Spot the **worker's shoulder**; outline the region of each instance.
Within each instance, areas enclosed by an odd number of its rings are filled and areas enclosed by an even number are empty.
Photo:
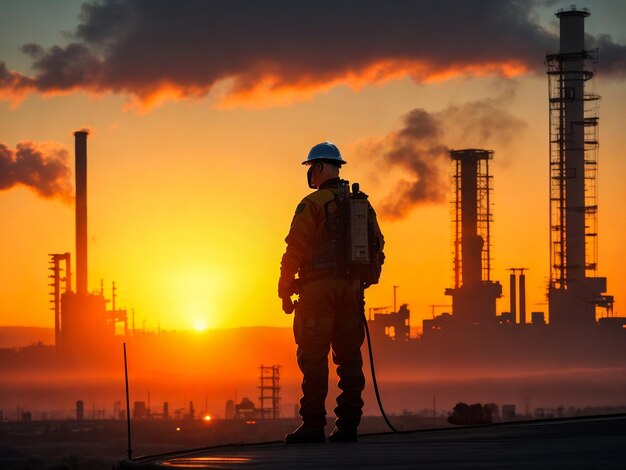
[[[304,198],[302,202],[305,203],[313,204],[319,207],[322,207],[335,198],[335,192],[332,190],[327,188],[318,190],[308,195]]]

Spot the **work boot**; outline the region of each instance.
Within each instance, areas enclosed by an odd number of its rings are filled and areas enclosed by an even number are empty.
[[[328,437],[328,441],[332,443],[337,442],[358,442],[357,428],[335,428]]]
[[[285,442],[288,446],[289,444],[312,443],[321,443],[325,442],[325,438],[324,431],[323,427],[316,427],[308,426],[305,424],[303,424],[293,432],[285,435]]]

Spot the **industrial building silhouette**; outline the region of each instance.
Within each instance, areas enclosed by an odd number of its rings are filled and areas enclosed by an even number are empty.
[[[525,268],[511,268],[510,285],[510,310],[497,315],[496,300],[502,296],[502,284],[491,278],[493,213],[491,196],[494,176],[490,170],[490,163],[495,156],[491,149],[451,149],[449,156],[452,165],[453,285],[444,292],[452,298],[451,311],[424,319],[421,339],[410,338],[410,310],[406,304],[390,313],[377,312],[370,320],[372,336],[386,358],[402,342],[421,346],[413,352],[405,346],[403,358],[410,362],[416,356],[433,358],[428,346],[438,350],[447,342],[452,355],[456,344],[464,343],[472,349],[484,349],[484,356],[489,358],[504,340],[511,357],[533,345],[534,353],[525,355],[530,362],[543,358],[550,362],[550,354],[562,355],[582,339],[578,349],[584,351],[599,342],[605,346],[596,357],[598,364],[624,347],[626,318],[613,316],[613,296],[606,294],[606,278],[597,276],[597,134],[598,120],[596,106],[598,96],[585,90],[592,77],[596,52],[584,49],[584,20],[590,12],[573,8],[557,12],[561,27],[559,53],[547,55],[549,89],[550,143],[550,279],[548,288],[549,322],[544,312],[526,312],[525,283]],[[51,254],[52,299],[55,321],[56,349],[65,355],[79,357],[109,353],[119,342],[115,335],[116,324],[124,323],[124,336],[128,335],[128,312],[115,306],[115,285],[110,310],[102,288],[97,292],[88,292],[87,227],[87,131],[75,131],[76,182],[76,289],[72,292],[71,254]],[[597,309],[604,309],[604,317],[597,319]],[[565,349],[554,347],[563,341]],[[572,354],[569,359],[578,360],[578,354]]]
[[[79,130],[73,133],[75,137],[76,223],[76,290],[72,290],[71,254],[67,253],[50,255],[49,278],[53,281],[48,285],[53,289],[50,293],[55,327],[55,344],[57,351],[66,357],[91,359],[95,357],[105,357],[113,352],[113,348],[120,344],[115,335],[117,323],[124,323],[124,336],[128,335],[128,319],[127,310],[117,309],[115,304],[116,294],[115,282],[112,286],[112,309],[106,309],[109,301],[105,298],[102,285],[100,292],[93,293],[88,291],[88,272],[87,179],[87,130]]]

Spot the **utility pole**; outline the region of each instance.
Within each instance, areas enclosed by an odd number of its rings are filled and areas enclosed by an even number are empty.
[[[393,309],[394,313],[398,312],[397,311],[396,304],[396,292],[399,287],[398,285],[393,285],[394,296]]]

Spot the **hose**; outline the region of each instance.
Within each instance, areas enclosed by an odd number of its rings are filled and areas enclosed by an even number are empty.
[[[380,395],[376,377],[373,353],[372,346],[368,324],[367,319],[365,315],[365,311],[363,309],[363,317],[365,329],[368,345],[368,349],[370,364],[371,373],[375,394],[377,401],[379,409],[387,425],[392,432],[399,434],[403,434],[412,432],[414,431],[402,431],[397,429],[393,426],[388,418],[384,409]]]

